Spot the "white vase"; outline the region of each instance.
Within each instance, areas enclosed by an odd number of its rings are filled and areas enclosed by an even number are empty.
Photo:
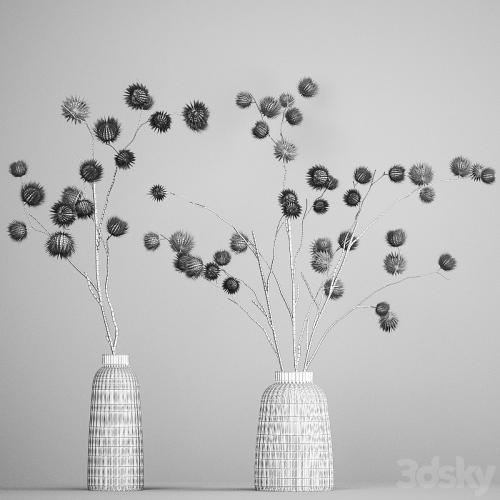
[[[95,374],[92,385],[88,444],[87,486],[89,490],[109,490],[113,491],[142,490],[144,486],[143,441],[139,388],[137,380],[129,365],[128,355],[102,355],[103,366]]]
[[[324,391],[313,383],[313,372],[275,372],[275,382],[264,391],[261,401],[258,424],[255,459],[255,489],[265,491],[327,491],[333,489],[334,483],[332,444],[327,400]]]

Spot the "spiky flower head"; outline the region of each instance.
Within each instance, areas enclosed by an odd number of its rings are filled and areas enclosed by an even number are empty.
[[[281,109],[281,105],[279,101],[275,98],[270,96],[266,96],[260,100],[259,108],[262,114],[268,118],[273,118],[280,114]]]
[[[358,167],[354,172],[354,177],[355,181],[361,184],[365,184],[371,181],[372,177],[372,172],[371,174],[370,170],[365,167]]]
[[[230,241],[230,248],[236,253],[242,253],[247,250],[248,246],[249,239],[245,234],[240,232],[241,233],[235,233],[231,236]]]
[[[329,181],[329,173],[327,168],[321,165],[315,165],[309,169],[307,173],[306,178],[308,185],[314,189],[323,190],[328,187]]]
[[[27,228],[25,223],[21,221],[15,220],[9,224],[8,229],[8,233],[11,239],[15,241],[19,242],[23,240],[27,237]]]
[[[303,121],[303,115],[301,111],[297,108],[293,107],[286,110],[285,117],[288,123],[293,126],[298,125]]]
[[[487,184],[491,184],[495,182],[495,170],[491,168],[485,168],[481,173],[481,181]]]
[[[12,176],[16,177],[20,177],[24,176],[27,172],[28,168],[26,163],[24,161],[20,160],[14,162],[10,164],[9,169]]]
[[[384,267],[387,272],[392,275],[398,275],[404,272],[406,268],[407,264],[406,260],[400,253],[391,252],[385,257],[384,262]]]
[[[121,127],[119,123],[116,119],[112,117],[102,118],[97,121],[94,126],[94,133],[98,140],[105,144],[113,143],[118,137],[121,131]]]
[[[129,226],[127,222],[123,220],[116,216],[113,216],[108,219],[107,224],[107,230],[110,235],[115,237],[119,237],[123,235],[127,232]]]
[[[295,145],[287,140],[282,138],[275,143],[274,150],[274,155],[277,160],[281,161],[285,164],[295,159],[297,155],[297,149]]]
[[[471,172],[471,164],[468,159],[461,156],[454,158],[450,163],[450,169],[455,176],[462,177],[468,177]]]
[[[210,262],[205,265],[204,274],[205,279],[209,281],[213,281],[218,279],[220,273],[220,269],[218,265],[214,262]]]
[[[115,156],[115,162],[116,166],[122,169],[128,169],[134,164],[135,160],[135,156],[132,151],[125,149],[121,149]]]
[[[231,254],[226,250],[220,250],[215,252],[213,258],[216,264],[220,266],[224,266],[230,263],[231,259]]]
[[[332,256],[331,252],[325,251],[318,251],[312,253],[311,262],[311,266],[313,270],[319,273],[323,273],[327,272],[330,266],[332,260]]]
[[[393,182],[397,183],[402,182],[405,178],[405,169],[403,166],[399,165],[395,165],[390,168],[388,173],[389,179]]]
[[[456,268],[457,263],[456,259],[451,256],[451,255],[447,253],[440,255],[438,262],[440,268],[445,271],[450,271]]]
[[[319,214],[323,214],[327,212],[329,207],[329,203],[326,199],[322,198],[317,198],[313,203],[313,209],[315,213]]]
[[[159,202],[164,200],[167,194],[166,190],[164,186],[159,184],[156,184],[151,187],[149,191],[149,195],[156,201]]]
[[[301,95],[306,98],[313,97],[318,93],[319,89],[318,84],[309,77],[304,77],[306,78],[301,79],[298,85],[298,90]]]
[[[172,120],[170,115],[166,112],[161,111],[157,111],[152,114],[149,119],[149,124],[151,128],[155,131],[159,133],[164,133],[168,131],[171,127]]]
[[[78,97],[74,96],[70,96],[64,100],[61,106],[62,115],[67,121],[71,121],[76,124],[82,123],[88,118],[89,114],[89,107],[87,103],[82,99]]]
[[[260,121],[257,121],[252,129],[252,133],[255,138],[260,139],[266,138],[269,132],[269,128],[268,124],[264,121],[262,120],[258,120]]]
[[[332,175],[328,175],[328,179],[325,186],[327,190],[332,191],[337,188],[338,184],[338,179],[334,178]]]
[[[154,101],[147,88],[143,85],[139,83],[135,83],[128,86],[125,92],[124,98],[127,105],[131,108],[135,110],[149,110],[153,105]]]
[[[380,302],[376,304],[375,310],[376,314],[381,317],[385,316],[389,311],[390,309],[390,305],[386,302]]]
[[[409,175],[410,179],[415,185],[420,186],[427,185],[432,181],[433,177],[433,172],[432,168],[428,165],[424,163],[420,163],[412,166],[409,171]]]
[[[334,283],[331,278],[325,282],[324,287],[324,292],[326,297],[330,297],[331,300],[336,300],[343,296],[344,292],[344,286],[342,281],[338,277]]]
[[[400,228],[401,229],[389,230],[386,235],[386,240],[389,245],[393,247],[399,247],[403,245],[406,241],[407,236],[405,231],[404,230]]]
[[[187,254],[193,250],[194,246],[194,239],[192,235],[187,232],[180,230],[178,230],[171,235],[168,240],[171,248],[174,252],[178,253]]]
[[[187,126],[192,130],[196,132],[200,132],[206,129],[208,125],[208,121],[210,113],[206,105],[200,101],[196,100],[191,103],[185,105],[182,112],[184,120]]]
[[[282,212],[285,217],[290,218],[298,218],[300,215],[302,211],[301,205],[297,202],[291,202],[289,203],[283,203],[281,206]]]
[[[75,205],[75,211],[79,219],[91,218],[94,214],[94,206],[93,202],[87,199],[80,199]]]
[[[144,245],[147,250],[154,251],[160,246],[160,238],[158,234],[153,232],[149,232],[144,235]]]
[[[341,232],[338,239],[338,243],[341,248],[345,250],[354,250],[358,247],[359,241],[350,231],[345,231]]]
[[[357,206],[360,203],[361,199],[361,195],[359,191],[355,189],[349,189],[344,195],[343,199],[346,205],[353,207]]]
[[[379,318],[379,324],[381,329],[386,332],[390,332],[396,329],[399,321],[397,315],[390,311],[387,314]]]
[[[22,185],[20,194],[23,202],[29,206],[33,207],[38,206],[44,201],[45,197],[45,192],[43,187],[39,183],[35,182],[30,182]]]
[[[64,203],[58,200],[51,208],[51,219],[54,224],[60,227],[67,227],[74,223],[77,217],[77,215],[74,207]]]
[[[313,242],[311,246],[311,251],[313,254],[319,252],[327,252],[331,254],[332,250],[332,243],[330,239],[326,237],[320,237],[313,241]]]
[[[297,203],[298,201],[298,197],[295,191],[291,189],[286,189],[282,190],[278,198],[278,200],[280,204],[281,205],[289,203]]]
[[[87,160],[83,162],[80,166],[80,175],[82,179],[86,182],[93,183],[98,181],[102,178],[103,170],[102,165],[92,158],[91,160]]]
[[[56,232],[51,234],[46,242],[46,250],[50,255],[54,257],[65,258],[69,258],[74,252],[75,248],[75,244],[73,238],[69,233],[63,232]]]
[[[477,182],[477,181],[481,181],[481,174],[485,167],[482,165],[478,163],[476,163],[471,167],[471,171],[470,175],[473,180]]]
[[[227,277],[224,281],[222,285],[223,290],[227,293],[231,295],[237,293],[240,287],[239,282],[236,278],[232,277]]]
[[[193,256],[189,254],[184,254],[179,257],[182,262],[182,266],[184,274],[189,278],[196,279],[200,277],[203,272],[204,268],[203,262],[200,257]]]
[[[282,93],[279,98],[279,101],[282,107],[285,108],[289,107],[293,105],[295,101],[294,96],[289,93]]]
[[[74,186],[67,186],[63,191],[61,195],[61,201],[66,204],[72,206],[70,207],[75,207],[77,202],[81,199],[83,199],[83,192],[78,188]]]
[[[253,100],[253,95],[248,92],[239,92],[236,97],[235,101],[237,106],[243,109],[248,107],[252,104]]]
[[[435,198],[435,189],[429,186],[425,186],[427,187],[422,188],[419,193],[419,196],[422,202],[427,203],[431,203]]]

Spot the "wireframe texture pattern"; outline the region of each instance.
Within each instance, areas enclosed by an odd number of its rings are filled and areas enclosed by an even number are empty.
[[[94,376],[92,387],[88,445],[87,486],[89,490],[110,490],[115,491],[142,490],[144,485],[143,438],[139,386],[135,375],[129,366],[128,355],[103,355],[103,365]]]
[[[265,491],[324,491],[333,490],[334,478],[332,444],[327,400],[324,391],[313,383],[313,372],[281,372],[277,371],[275,377],[276,382],[264,391],[261,401],[258,424],[255,460],[255,489]]]

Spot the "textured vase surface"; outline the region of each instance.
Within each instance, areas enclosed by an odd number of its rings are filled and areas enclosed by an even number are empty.
[[[313,372],[275,372],[275,382],[264,391],[261,401],[258,424],[255,460],[255,489],[266,491],[324,491],[333,490],[334,478],[332,444],[327,400],[324,391],[313,383]]]
[[[103,365],[95,374],[92,385],[88,445],[87,485],[89,490],[104,490],[123,491],[144,489],[143,441],[139,387],[136,376],[130,368],[128,355],[103,355]]]

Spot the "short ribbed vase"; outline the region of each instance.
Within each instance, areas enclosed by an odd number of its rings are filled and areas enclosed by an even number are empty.
[[[142,490],[144,486],[143,441],[139,387],[136,377],[129,365],[128,355],[102,355],[103,366],[95,374],[92,385],[88,444],[87,486],[89,490],[125,491],[130,490]]]
[[[327,400],[324,391],[313,383],[313,372],[275,372],[275,383],[269,386],[262,395],[258,424],[255,460],[255,489],[265,491],[324,491],[333,490],[334,478],[332,444]]]

